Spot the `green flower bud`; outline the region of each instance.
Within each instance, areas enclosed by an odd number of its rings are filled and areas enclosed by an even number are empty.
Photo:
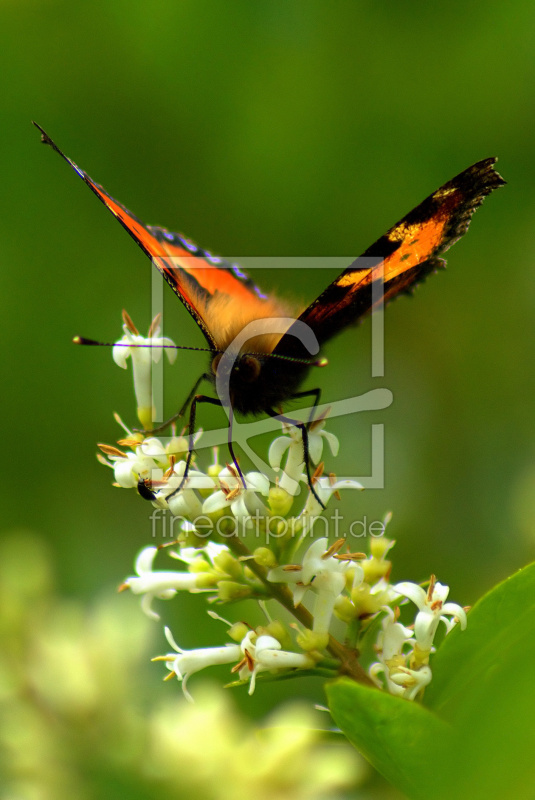
[[[364,581],[370,585],[373,585],[383,577],[387,577],[390,573],[392,565],[390,561],[385,561],[372,557],[372,558],[359,562],[364,572]]]
[[[353,621],[357,615],[357,610],[349,598],[345,596],[340,596],[336,601],[334,608],[334,612],[337,618],[346,623],[349,623]]]
[[[233,581],[223,580],[218,581],[218,595],[220,600],[224,602],[234,601],[248,597],[251,593],[251,588]]]
[[[351,599],[355,605],[357,617],[364,617],[376,613],[384,604],[388,602],[388,596],[387,592],[380,592],[372,593],[371,588],[366,582],[355,588],[351,591]]]
[[[318,650],[324,650],[327,646],[329,641],[329,637],[328,633],[318,633],[308,630],[303,630],[296,638],[297,644],[306,652],[310,652]]]
[[[237,622],[230,627],[228,631],[230,638],[237,642],[241,642],[249,631],[249,627],[245,623],[241,622]]]
[[[275,486],[270,489],[268,497],[268,503],[271,513],[275,516],[279,516],[286,517],[292,507],[294,498],[285,490],[278,486]]]
[[[228,551],[223,551],[213,559],[214,566],[223,573],[233,578],[238,579],[243,578],[243,568],[241,563]]]
[[[384,536],[376,537],[371,536],[370,551],[372,556],[378,559],[382,559],[386,554],[394,545],[394,540],[387,539]]]
[[[218,581],[219,577],[211,568],[209,572],[204,572],[198,575],[197,584],[197,588],[201,589],[205,589],[214,587],[218,585]]]
[[[257,547],[253,553],[254,561],[261,566],[271,569],[277,566],[277,561],[274,554],[270,548],[266,547]]]
[[[169,441],[165,448],[167,455],[174,455],[177,461],[178,461],[186,457],[189,449],[187,437],[182,436],[175,436]]]

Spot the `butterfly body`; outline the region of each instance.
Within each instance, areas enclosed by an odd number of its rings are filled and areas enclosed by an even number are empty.
[[[288,399],[295,396],[311,367],[308,363],[279,360],[271,357],[269,353],[263,355],[257,354],[243,353],[238,355],[230,371],[224,371],[220,363],[211,364],[211,382],[215,385],[228,385],[229,406],[244,416],[258,416],[263,413],[268,413],[283,406]]]
[[[278,299],[266,296],[239,267],[209,253],[184,236],[156,226],[146,226],[62,153],[39,125],[43,141],[57,151],[98,197],[155,265],[201,329],[211,352],[209,370],[205,375],[217,388],[221,404],[246,415],[272,414],[296,395],[311,365],[323,363],[317,358],[321,347],[336,334],[357,322],[399,294],[409,292],[429,274],[445,265],[440,256],[466,232],[472,215],[485,197],[505,182],[494,168],[496,158],[487,158],[469,167],[424,200],[343,271],[311,304],[300,310],[293,309]]]

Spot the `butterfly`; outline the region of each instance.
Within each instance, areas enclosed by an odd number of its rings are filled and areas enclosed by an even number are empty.
[[[472,165],[434,192],[390,229],[353,262],[306,308],[296,310],[280,299],[264,295],[250,277],[237,266],[211,254],[181,234],[169,232],[166,228],[145,225],[64,154],[40,126],[34,123],[41,133],[41,140],[56,151],[100,199],[155,265],[196,322],[205,337],[210,353],[210,369],[199,378],[181,410],[181,416],[190,405],[189,434],[194,434],[196,403],[205,402],[226,406],[231,428],[233,412],[256,416],[262,413],[297,424],[301,431],[309,485],[312,489],[309,467],[307,426],[283,415],[280,409],[290,399],[312,395],[319,402],[319,390],[300,391],[300,386],[312,366],[327,363],[317,356],[324,345],[334,336],[402,293],[408,293],[428,275],[446,265],[440,256],[466,233],[472,216],[485,197],[505,182],[495,169],[496,158],[487,158]],[[220,399],[195,394],[203,378],[215,385]],[[232,449],[232,440],[229,432],[229,448],[239,474],[243,478]],[[191,447],[188,466],[193,452]]]

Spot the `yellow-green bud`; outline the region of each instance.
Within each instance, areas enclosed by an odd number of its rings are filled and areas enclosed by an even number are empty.
[[[218,585],[218,575],[212,571],[204,573],[200,573],[197,578],[197,588],[201,589],[205,589],[214,587]]]
[[[371,537],[370,548],[371,555],[376,558],[381,559],[390,549],[393,545],[393,540],[388,539],[383,536],[378,537]]]
[[[237,579],[243,578],[243,566],[230,552],[222,550],[213,560],[214,566],[223,573]]]
[[[353,621],[357,615],[357,610],[351,601],[347,596],[341,596],[335,601],[334,613],[340,620],[346,623],[349,623]]]
[[[181,436],[173,436],[167,445],[165,449],[168,456],[173,455],[175,456],[177,461],[179,460],[187,454],[189,449],[188,445],[188,441],[185,437]]]
[[[284,550],[287,544],[293,540],[295,536],[296,526],[296,519],[292,517],[288,518],[276,517],[272,517],[269,521],[269,536],[274,538],[271,547],[278,553]]]
[[[297,643],[305,652],[309,652],[317,650],[324,650],[328,644],[329,640],[329,636],[328,633],[318,633],[308,630],[303,630],[297,635],[296,639]]]
[[[223,580],[218,581],[218,595],[220,600],[224,602],[232,601],[242,599],[248,597],[251,593],[251,588],[233,581]]]
[[[215,528],[215,533],[220,535],[224,541],[235,533],[237,526],[236,520],[226,513],[226,510],[222,508],[219,511],[211,512],[207,515],[216,523]]]
[[[350,593],[353,587],[355,570],[351,565],[345,572],[345,576],[346,590]]]
[[[210,465],[206,471],[209,476],[215,479],[217,479],[219,475],[223,468],[218,462],[219,448],[215,447],[213,449],[214,463]]]
[[[364,572],[364,579],[368,584],[373,585],[380,579],[389,575],[391,570],[391,561],[384,561],[373,557],[361,562],[360,563]]]
[[[277,561],[273,552],[267,547],[259,547],[254,550],[253,556],[256,563],[269,569],[273,568],[277,565]]]
[[[300,534],[303,528],[303,518],[297,517],[291,520],[291,524],[292,536],[296,536]]]
[[[206,469],[206,474],[216,482],[216,484],[218,483],[217,479],[222,469],[221,465],[217,464],[212,464]],[[214,489],[207,488],[205,489],[200,489],[199,492],[201,496],[205,498],[209,496],[213,493]]]
[[[226,515],[226,508],[221,508],[216,510],[211,511],[205,515],[207,517],[215,523],[222,517]],[[222,530],[224,526],[220,526]],[[225,530],[221,532],[228,532]]]
[[[358,617],[368,616],[377,612],[388,600],[388,596],[386,592],[377,592],[372,595],[370,587],[366,582],[355,588],[351,591],[351,599],[355,606]]]
[[[242,577],[249,582],[258,582],[259,581],[258,577],[251,569],[245,561],[243,564],[243,573]]]
[[[206,536],[200,537],[196,530],[188,530],[180,532],[179,538],[182,544],[186,546],[198,549],[200,554],[200,549],[206,545]]]
[[[241,622],[237,622],[230,627],[228,631],[230,638],[237,642],[241,642],[245,637],[249,631],[249,627],[245,623]]]
[[[275,486],[270,489],[268,497],[268,504],[272,515],[286,517],[292,507],[294,498],[285,490],[278,486]]]
[[[188,571],[192,573],[199,573],[204,572],[213,571],[212,566],[206,561],[202,557],[192,562],[191,563],[188,568]]]

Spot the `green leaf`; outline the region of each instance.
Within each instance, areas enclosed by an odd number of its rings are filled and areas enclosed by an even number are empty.
[[[458,626],[446,637],[432,661],[433,679],[425,694],[425,704],[444,715],[455,719],[458,708],[466,703],[467,696],[475,692],[480,693],[483,680],[489,671],[500,670],[506,667],[513,669],[520,658],[524,658],[535,634],[535,564],[531,564],[496,586],[480,600],[469,613],[467,630],[461,631]]]
[[[508,796],[519,798],[535,798],[535,565],[531,564],[497,586],[481,599],[468,615],[468,628],[463,632],[457,629],[447,636],[432,662],[433,680],[425,694],[425,704],[464,734],[465,742],[461,758],[465,789],[490,798]]]
[[[439,796],[436,791],[430,792],[430,787],[434,787],[437,773],[437,764],[441,764],[447,753],[453,752],[452,728],[434,714],[422,706],[346,679],[340,679],[326,687],[332,716],[336,723],[348,738],[384,777],[412,798],[425,800]]]

